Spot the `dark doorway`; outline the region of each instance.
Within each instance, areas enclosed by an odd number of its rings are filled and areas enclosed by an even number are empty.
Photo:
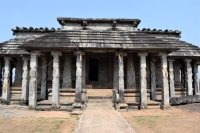
[[[96,59],[89,59],[89,81],[98,81],[98,60]]]

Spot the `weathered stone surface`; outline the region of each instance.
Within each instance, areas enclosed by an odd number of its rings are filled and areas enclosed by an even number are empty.
[[[113,68],[114,66],[113,71],[113,89],[118,89],[118,87],[119,81],[118,83],[119,73],[118,60],[118,56],[117,58],[114,54],[113,61]]]
[[[4,57],[5,62],[4,71],[4,78],[3,82],[2,97],[2,102],[1,100],[2,104],[9,104],[10,102],[10,81],[11,83],[10,78],[10,74],[11,76],[10,72],[11,62],[10,63],[11,57],[7,56]]]
[[[170,93],[170,97],[175,97],[175,93],[174,82],[174,74],[173,67],[174,69],[173,65],[174,59],[168,59],[169,69],[169,85]]]
[[[82,88],[85,88],[86,86],[86,56],[82,56]]]
[[[167,62],[167,54],[164,52],[159,53],[160,57],[161,55],[161,59],[162,75],[162,85],[163,83],[162,90],[162,96],[161,109],[165,109],[170,108],[169,99],[169,90],[168,77]]]
[[[200,63],[200,62],[196,61],[195,61],[193,65],[193,71],[194,77],[193,75],[194,79],[193,81],[194,83],[194,95],[198,95],[196,94],[199,93],[199,83],[198,70],[198,66]]]
[[[192,72],[191,61],[193,60],[189,59],[185,59],[186,73],[185,72],[186,76],[185,74],[186,81],[186,85],[187,95],[193,95],[192,80]]]
[[[37,75],[38,59],[38,51],[33,51],[31,52],[30,67],[30,73],[29,88],[29,109],[35,109],[35,108],[37,105]]]
[[[76,61],[76,83],[75,90],[76,88],[75,95],[75,103],[81,103],[82,99],[82,57],[84,53],[81,51],[76,51],[75,54],[77,56]]]
[[[139,58],[140,56],[140,100],[141,98],[140,103],[140,109],[145,109],[149,108],[147,106],[147,88],[146,73],[146,57],[148,53],[144,52],[139,52],[141,53],[138,53]]]
[[[119,74],[118,78],[119,76],[118,80],[119,84],[118,82],[119,87],[118,85],[119,93],[120,102],[124,102],[124,60],[123,56],[126,56],[127,54],[125,52],[121,51],[117,53],[118,57],[118,62],[119,70]]]
[[[150,62],[150,66],[151,76],[151,100],[156,100],[156,81],[155,68],[155,63],[156,59],[154,58],[152,58]]]
[[[40,99],[47,99],[47,81],[46,83],[47,77],[47,57],[42,57],[42,75],[41,86],[41,90]]]
[[[27,56],[23,56],[22,58],[23,62],[23,66],[22,81],[22,88],[21,101],[21,105],[26,105],[28,102],[28,80],[29,82],[28,75],[28,70],[29,72],[28,67],[29,63],[28,62],[30,59],[31,58]]]
[[[200,95],[192,95],[188,96],[174,97],[170,98],[170,103],[173,105],[185,104],[192,103],[199,103],[200,101]]]
[[[53,57],[53,74],[52,89],[52,108],[59,108],[60,104],[60,97],[59,92],[60,94],[60,70],[59,72],[60,65],[59,56],[63,55],[62,54],[61,52],[57,51],[52,51],[51,53]]]
[[[135,88],[135,71],[134,66],[133,53],[128,53],[127,58],[127,89],[132,88],[132,89]]]
[[[62,88],[72,88],[72,84],[71,69],[71,65],[72,67],[71,62],[71,56],[72,55],[68,54],[63,55],[65,56],[64,68],[63,75],[63,81]]]

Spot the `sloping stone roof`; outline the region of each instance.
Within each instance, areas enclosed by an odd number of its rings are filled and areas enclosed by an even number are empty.
[[[30,40],[32,40],[43,35],[45,35],[49,33],[51,33],[57,31],[53,28],[50,29],[46,28],[41,28],[43,27],[38,28],[28,27],[30,28],[22,27],[24,28],[17,27],[14,29],[12,29],[13,33],[13,35],[16,35],[16,37],[7,41],[0,43],[0,54],[11,54],[15,55],[30,54],[30,53],[26,51],[21,49],[20,47],[19,49],[19,46]]]
[[[94,49],[98,48],[113,49],[123,49],[144,50],[163,50],[168,51],[166,50],[172,51],[177,49],[173,44],[163,40],[139,31],[131,31],[133,32],[125,31],[95,31],[85,30],[82,30],[78,31],[57,31],[53,33],[40,37],[34,39],[27,42],[20,46],[20,47],[25,48],[35,49],[39,48],[52,49],[60,48],[64,49],[75,48],[85,48]]]

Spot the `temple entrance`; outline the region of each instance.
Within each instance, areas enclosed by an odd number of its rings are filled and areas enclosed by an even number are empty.
[[[98,81],[98,60],[96,59],[89,59],[89,81]]]

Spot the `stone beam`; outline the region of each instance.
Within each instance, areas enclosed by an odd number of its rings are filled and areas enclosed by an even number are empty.
[[[76,51],[73,53],[77,56],[76,61],[76,81],[75,90],[76,88],[75,93],[75,101],[73,102],[77,103],[81,103],[82,97],[82,57],[84,54],[84,52],[82,51]]]
[[[60,70],[59,72],[60,65],[59,56],[63,55],[62,54],[61,52],[57,51],[52,51],[51,53],[53,57],[53,73],[52,88],[52,108],[56,108],[55,109],[60,107]]]
[[[40,59],[42,59],[42,73],[41,88],[40,99],[44,99],[42,100],[47,99],[47,81],[46,83],[47,77],[47,57],[44,56]]]
[[[69,88],[67,89],[72,88],[72,84],[71,71],[71,54],[66,54],[64,55],[65,57],[64,67],[63,76],[63,81],[62,88]]]
[[[167,61],[167,53],[163,52],[162,52],[158,54],[160,55],[159,56],[161,57],[161,66],[162,70],[161,75],[162,73],[162,96],[161,109],[165,109],[170,108],[169,99],[169,91],[168,76]]]
[[[155,65],[156,59],[154,58],[152,58],[150,62],[150,66],[151,76],[151,100],[156,100],[156,80],[155,69]]]
[[[186,81],[185,79],[186,83],[187,96],[188,95],[193,95],[192,80],[192,72],[191,61],[193,60],[189,59],[185,59],[186,73],[185,71],[186,76],[185,74]]]
[[[10,74],[11,64],[11,57],[7,56],[4,57],[5,62],[4,71],[4,78],[3,82],[2,97],[2,104],[9,104],[10,102],[10,81],[11,83],[10,78],[11,72]]]
[[[37,105],[37,73],[38,61],[39,51],[33,51],[31,52],[30,67],[30,73],[29,88],[29,109],[35,109]]]
[[[133,53],[128,53],[127,58],[127,89],[131,89],[130,88],[132,89],[135,88],[135,73],[134,64],[133,57]]]
[[[22,58],[23,62],[23,66],[22,81],[22,88],[21,101],[21,105],[27,105],[28,103],[28,70],[29,72],[28,68],[28,64],[29,66],[28,62],[30,59],[31,58],[27,56],[23,56]]]
[[[169,85],[170,93],[170,97],[175,97],[175,93],[174,80],[174,72],[173,67],[174,69],[173,65],[174,59],[168,59],[169,69]]]
[[[145,109],[149,108],[147,106],[147,88],[146,73],[146,56],[149,54],[145,52],[140,52],[141,53],[138,53],[139,58],[140,56],[140,109]]]

